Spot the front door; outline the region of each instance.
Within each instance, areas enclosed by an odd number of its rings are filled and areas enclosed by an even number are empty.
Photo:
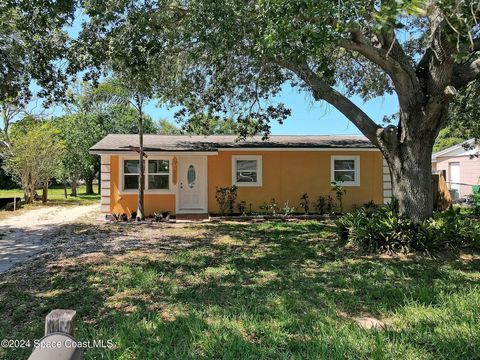
[[[206,165],[207,163],[206,156],[179,156],[179,191],[178,212],[183,213],[193,212],[191,213],[207,212],[206,195]]]

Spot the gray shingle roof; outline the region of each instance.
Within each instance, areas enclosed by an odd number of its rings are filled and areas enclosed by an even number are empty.
[[[233,135],[194,136],[184,135],[158,135],[146,134],[144,137],[144,151],[215,151],[221,148],[229,148],[233,149],[238,148],[374,148],[374,146],[366,137],[355,135],[306,135],[294,136],[272,135],[268,140],[264,141],[259,137],[251,137],[244,140],[238,140],[237,136]],[[93,146],[90,150],[95,153],[116,151],[121,152],[130,151],[130,147],[139,147],[138,135],[110,134]]]

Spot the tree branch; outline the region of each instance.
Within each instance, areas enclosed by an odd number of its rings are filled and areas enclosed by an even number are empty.
[[[470,82],[477,79],[480,79],[480,58],[477,59],[467,64],[459,64],[454,66],[453,71],[453,76],[452,83],[456,88],[460,88],[466,86]]]
[[[357,126],[360,130],[374,145],[378,146],[378,140],[377,136],[378,132],[382,127],[378,125],[364,112],[350,100],[325,82],[310,68],[306,62],[299,64],[287,62],[281,62],[281,65],[294,73],[306,83],[312,91],[315,100],[325,100],[336,108],[346,116],[353,124]]]
[[[359,29],[351,30],[352,39],[341,41],[339,45],[347,50],[357,52],[362,55],[367,59],[377,65],[385,71],[391,79],[395,86],[397,95],[401,106],[408,106],[412,100],[412,96],[415,97],[416,90],[420,89],[420,84],[413,65],[394,36],[392,37],[391,41],[386,41],[386,38],[382,36],[382,46],[387,46],[387,48],[373,46],[365,37]]]

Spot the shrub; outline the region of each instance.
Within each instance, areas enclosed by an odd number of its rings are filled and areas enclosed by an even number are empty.
[[[305,214],[309,214],[309,197],[307,193],[305,193],[301,195],[300,200],[300,207],[303,208]]]
[[[237,208],[239,212],[242,216],[244,216],[247,214],[245,213],[246,207],[246,203],[245,201],[241,201],[237,204]]]
[[[278,206],[276,202],[275,198],[271,198],[273,199],[268,203],[264,202],[259,208],[266,213],[271,213],[269,214],[275,215],[278,210]]]
[[[161,222],[163,221],[168,222],[170,219],[170,212],[168,211],[162,211],[158,212],[154,212],[154,221],[157,222]]]
[[[284,203],[284,207],[281,209],[284,215],[287,216],[295,212],[295,207],[290,207],[289,205],[289,201],[287,201]]]
[[[448,247],[453,248],[463,246],[469,246],[480,247],[480,224],[476,221],[462,215],[459,211],[452,208],[446,212],[435,214],[433,218],[419,223],[398,215],[394,209],[394,205],[380,207],[363,207],[351,213],[345,215],[337,221],[336,227],[338,235],[344,240],[356,245],[368,251],[393,253],[398,252],[406,252],[414,250],[421,251],[433,250]]]
[[[315,209],[320,215],[329,214],[333,212],[334,208],[334,200],[330,195],[326,196],[320,195],[315,204]]]
[[[224,215],[227,208],[232,215],[234,206],[237,196],[237,187],[234,185],[230,187],[224,187],[216,188],[216,193],[215,197],[219,207],[221,215]]]
[[[337,184],[336,182],[332,182],[331,185],[332,185],[332,189],[331,189],[335,194],[335,196],[339,205],[339,210],[342,214],[343,210],[343,198],[346,193],[346,189],[342,186]]]
[[[480,216],[480,190],[475,190],[473,194],[473,198],[472,211],[473,215],[478,216]]]

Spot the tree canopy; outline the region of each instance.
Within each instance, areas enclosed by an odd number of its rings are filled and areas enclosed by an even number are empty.
[[[25,195],[25,199],[27,203],[33,200],[35,190],[40,183],[48,182],[51,177],[55,176],[65,149],[64,144],[58,136],[58,130],[53,127],[51,123],[37,120],[28,117],[12,125],[11,138],[12,141],[10,149],[5,153],[4,168],[7,172],[13,176],[23,188]]]
[[[480,108],[479,104],[480,94],[480,82],[471,82],[466,88],[461,91],[459,95],[452,104],[448,115],[449,119],[447,126],[441,130],[435,142],[434,151],[439,151],[446,148],[460,143],[473,138],[478,142],[480,141]]]
[[[18,104],[27,102],[31,96],[31,83],[35,83],[40,87],[39,96],[45,99],[48,103],[56,99],[64,98],[64,94],[67,87],[67,65],[64,61],[68,55],[70,41],[67,33],[64,28],[73,21],[76,1],[29,0],[29,1],[1,0],[0,6],[0,103],[7,101]]]
[[[276,0],[244,1],[191,0],[187,1],[147,1],[116,3],[87,2],[85,10],[90,19],[80,37],[79,43],[89,59],[105,63],[114,71],[130,70],[136,76],[148,74],[153,93],[185,108],[179,115],[191,120],[204,113],[234,118],[240,134],[258,133],[269,134],[271,120],[283,121],[290,113],[282,104],[269,102],[287,83],[310,93],[313,99],[330,103],[346,116],[374,144],[383,152],[392,174],[393,192],[398,201],[400,212],[416,219],[426,218],[432,214],[431,199],[430,162],[433,145],[438,132],[447,125],[449,104],[469,82],[478,80],[480,72],[479,35],[480,3],[472,0],[388,0],[368,2],[353,0],[337,2],[313,0]],[[398,122],[385,127],[378,124],[349,98],[356,94],[367,100],[387,93],[396,94],[400,107]]]

